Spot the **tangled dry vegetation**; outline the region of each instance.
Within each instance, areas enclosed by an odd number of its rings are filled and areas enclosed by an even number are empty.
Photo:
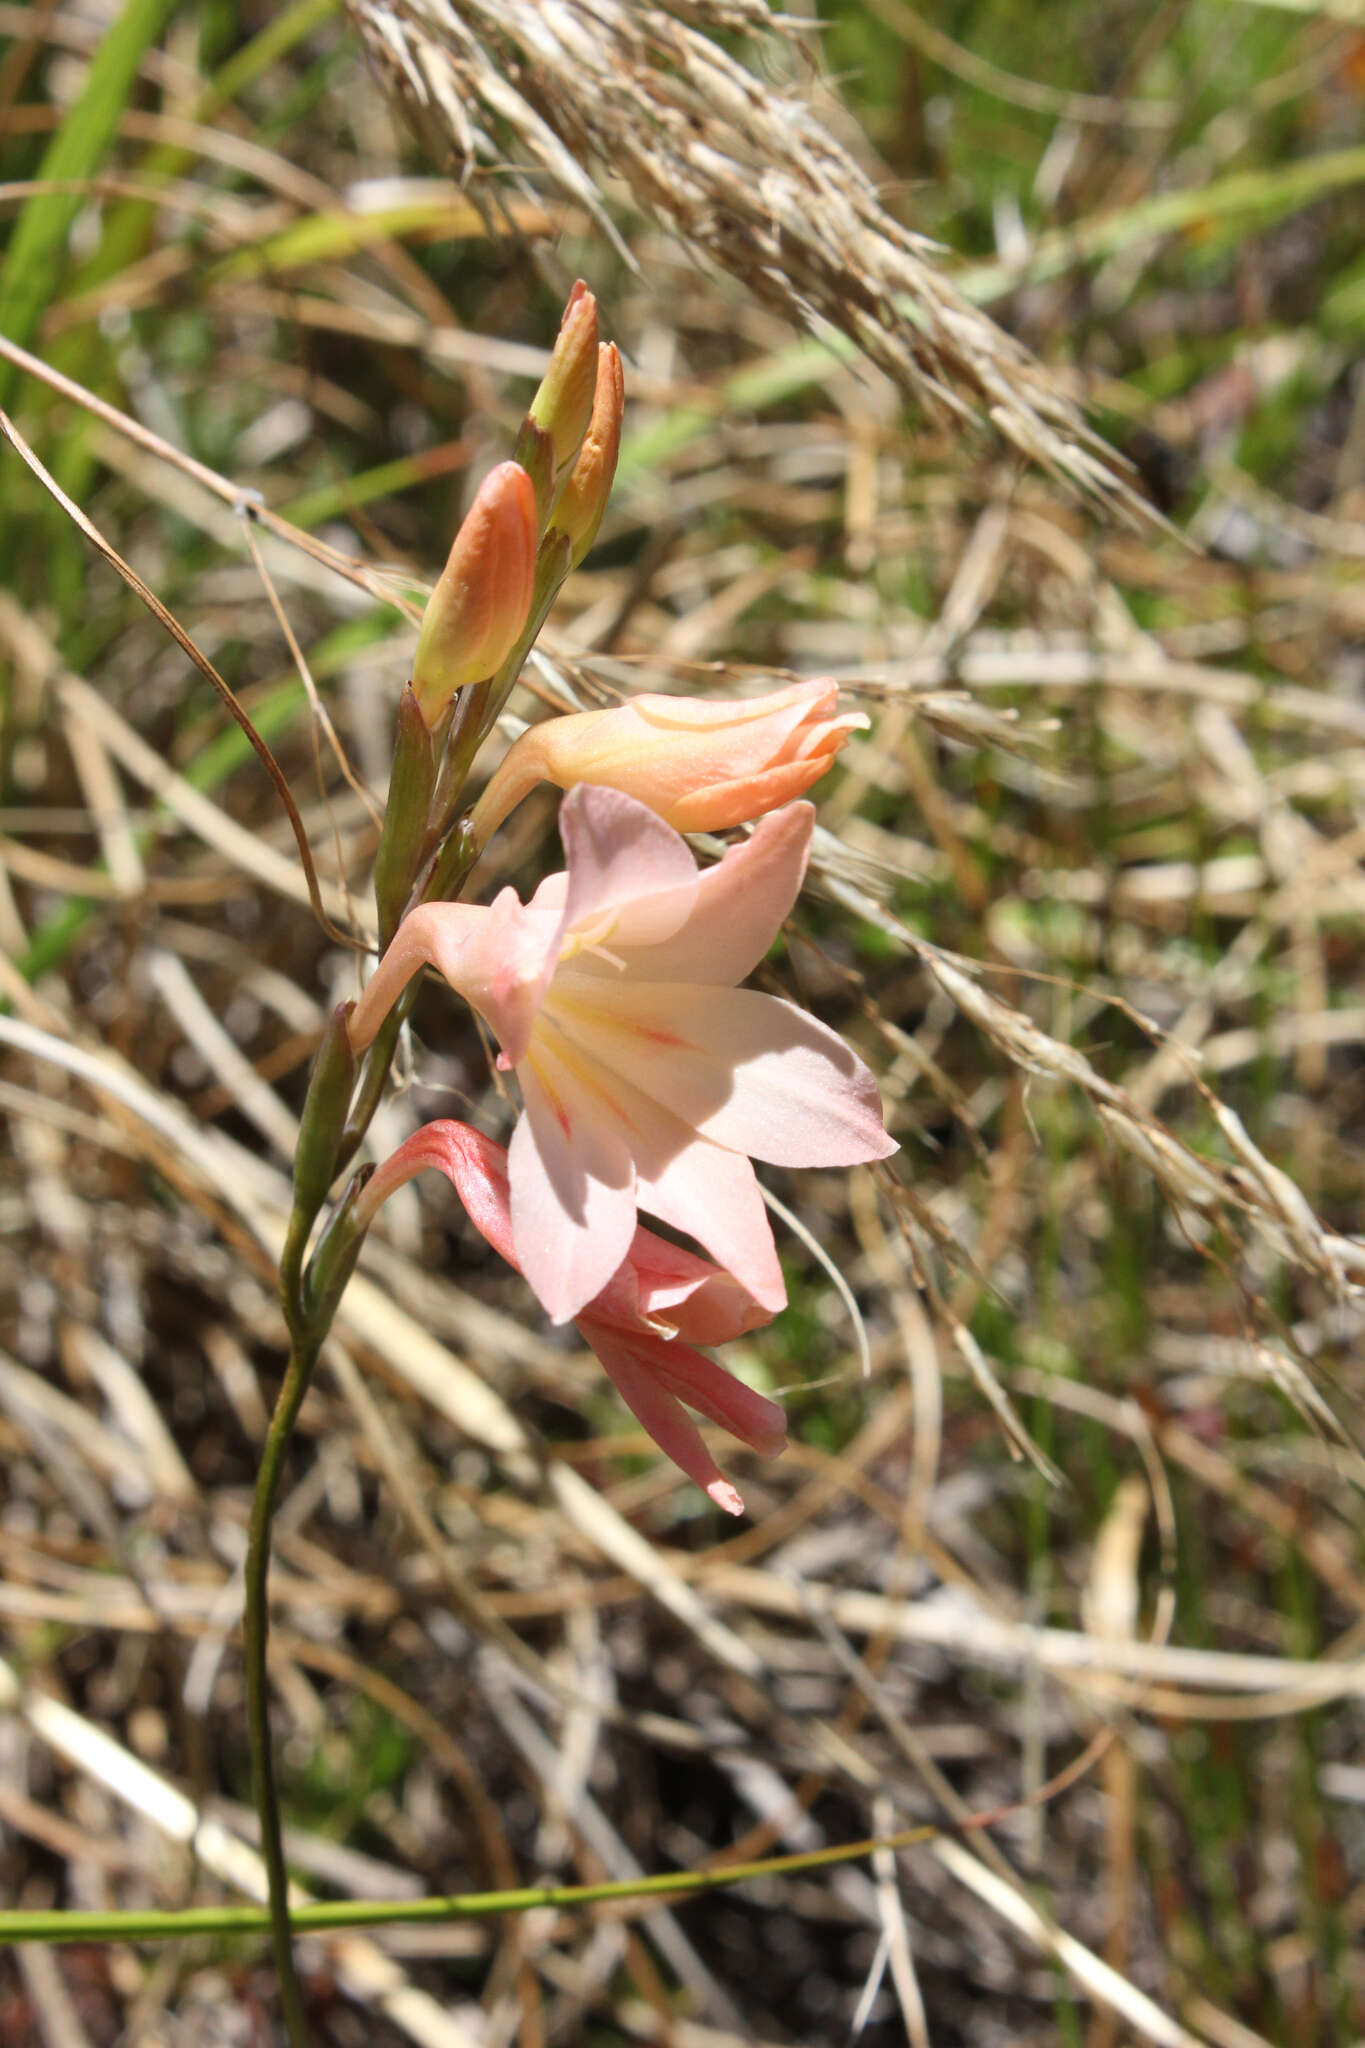
[[[15,1904],[133,1907],[256,1893],[236,1631],[246,1506],[283,1340],[271,1283],[303,1077],[326,1008],[357,985],[377,800],[417,608],[471,480],[507,449],[568,276],[589,275],[629,362],[629,437],[613,513],[514,701],[525,718],[650,687],[720,692],[786,673],[836,672],[873,723],[824,788],[813,884],[768,976],[847,1032],[878,1070],[901,1155],[885,1173],[773,1176],[794,1306],[733,1360],[789,1402],[794,1448],[741,1471],[750,1519],[734,1534],[630,1429],[591,1359],[539,1324],[437,1187],[391,1202],[309,1399],[277,1535],[276,1702],[294,1868],[320,1896],[393,1897],[702,1865],[935,1824],[920,1848],[698,1900],[315,1939],[300,1951],[318,2041],[480,2048],[500,2043],[1157,2043],[1163,2048],[1345,2043],[1365,2032],[1365,1578],[1359,1538],[1365,702],[1365,382],[1322,300],[1349,304],[1350,123],[1360,112],[1358,44],[1337,20],[1251,7],[1234,63],[1207,7],[1162,9],[1107,97],[988,65],[895,0],[837,18],[893,38],[912,104],[1011,129],[1042,232],[995,213],[998,260],[948,267],[952,203],[897,187],[819,73],[810,24],[771,29],[757,3],[355,4],[375,72],[323,7],[199,48],[148,10],[106,138],[54,159],[47,139],[92,77],[93,24],[61,8],[18,23],[0,78],[15,256],[48,234],[52,295],[29,310],[6,260],[0,326],[59,376],[6,372],[5,402],[27,444],[238,693],[296,792],[334,937],[318,923],[279,802],[207,683],[12,451],[6,453],[0,647],[7,685],[1,849],[1,1862]],[[274,1994],[259,1945],[15,1950],[0,1966],[0,2036],[17,2044],[269,2042]],[[485,1047],[429,992],[379,1147],[439,1112],[507,1128]],[[494,846],[488,888],[554,858],[545,803]],[[1133,473],[1081,423],[1098,406],[1172,517],[1141,516]],[[1294,128],[1261,128],[1289,109],[1325,130],[1315,183]],[[1208,35],[1230,68],[1178,62]]]

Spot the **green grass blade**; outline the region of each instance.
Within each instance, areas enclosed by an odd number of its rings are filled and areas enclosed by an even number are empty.
[[[176,0],[129,0],[115,15],[93,59],[85,85],[45,152],[37,175],[46,181],[90,178],[101,165],[127,101],[145,51],[157,37]],[[31,339],[63,268],[66,238],[83,201],[79,192],[43,192],[30,199],[19,216],[0,271],[0,330],[23,345]],[[0,365],[0,403],[8,404],[14,371]]]

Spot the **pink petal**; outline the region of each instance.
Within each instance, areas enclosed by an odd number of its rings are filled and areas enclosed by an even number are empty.
[[[405,924],[424,919],[431,961],[452,987],[480,1013],[496,1035],[510,1064],[523,1057],[540,1004],[558,959],[562,912],[552,903],[523,905],[509,886],[485,909],[445,904],[426,905],[410,914]]]
[[[629,916],[632,944],[637,930],[651,944],[677,928],[690,910],[697,881],[696,863],[684,840],[644,805],[619,791],[582,783],[567,795],[560,809],[560,833],[565,848],[569,877],[566,923],[571,930],[592,924],[609,912]]]
[[[759,1303],[728,1270],[641,1227],[636,1230],[626,1259],[589,1307],[594,1318],[627,1329],[663,1326],[664,1334],[679,1334],[700,1345],[724,1343],[771,1320],[773,1311]]]
[[[686,1133],[688,1142],[664,1152],[641,1147],[636,1150],[637,1196],[642,1209],[701,1243],[769,1316],[786,1307],[786,1288],[765,1206],[749,1158]],[[713,1300],[697,1307],[696,1316],[675,1315],[678,1328],[699,1341],[719,1341],[708,1335],[705,1317],[716,1307]],[[668,1113],[655,1110],[661,1123]],[[670,1118],[666,1121],[676,1129],[682,1129]]]
[[[763,1457],[780,1455],[787,1445],[786,1417],[780,1405],[748,1386],[713,1359],[679,1341],[671,1341],[650,1335],[634,1341],[635,1356],[643,1363],[647,1362],[668,1391]]]
[[[557,979],[551,998],[555,1013],[590,1067],[629,1074],[632,1084],[694,1130],[728,1149],[783,1166],[837,1166],[888,1156],[898,1148],[884,1130],[875,1077],[839,1035],[790,1003],[753,991],[591,978],[591,1000],[579,998],[580,978],[565,975]]]
[[[593,1323],[582,1330],[627,1406],[660,1449],[724,1511],[736,1516],[743,1512],[742,1497],[720,1471],[695,1426],[676,1397],[662,1386],[636,1347],[642,1340],[627,1338],[608,1326]]]
[[[598,1057],[564,1030],[564,1019],[552,1001],[539,1019],[530,1061],[517,1072],[530,1111],[536,1084],[541,1091],[536,1117],[564,1131],[560,1143],[589,1144],[595,1133],[608,1133],[624,1147],[634,1165],[637,1206],[699,1241],[737,1280],[752,1299],[771,1314],[785,1306],[786,1292],[770,1227],[750,1160],[703,1139],[626,1077],[619,1059]],[[628,1249],[629,1237],[620,1239],[613,1266],[602,1271],[596,1287],[603,1286]],[[521,1126],[511,1146],[515,1156]]]
[[[628,1150],[618,1131],[602,1119],[584,1113],[581,1099],[552,1093],[537,1070],[527,1066],[517,1070],[526,1109],[513,1134],[508,1159],[515,1262],[554,1322],[569,1321],[606,1286],[626,1255],[636,1226],[635,1179]]]
[[[631,978],[725,986],[742,981],[763,958],[798,896],[808,863],[815,814],[812,806],[800,802],[768,815],[759,822],[751,836],[728,850],[720,862],[702,872],[688,915],[664,941],[631,949]]]
[[[638,1322],[645,1316],[666,1323],[694,1343],[709,1345],[728,1341],[771,1320],[772,1311],[759,1304],[729,1271],[661,1238],[642,1226],[636,1233],[627,1261],[606,1291],[592,1304],[593,1312],[608,1320]],[[616,1312],[612,1289],[628,1271],[631,1277],[631,1301],[634,1313],[624,1318]]]

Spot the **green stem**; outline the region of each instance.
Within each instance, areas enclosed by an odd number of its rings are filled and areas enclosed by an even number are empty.
[[[359,1927],[423,1924],[442,1925],[546,1908],[572,1909],[599,1903],[683,1897],[735,1885],[862,1860],[881,1850],[894,1851],[966,1833],[963,1827],[920,1824],[889,1836],[864,1839],[750,1862],[581,1885],[537,1886],[492,1893],[421,1897],[394,1901],[334,1900],[300,1906],[293,1915],[295,1929],[326,1934]],[[243,1935],[265,1932],[266,1916],[258,1906],[226,1905],[159,1911],[0,1910],[0,1942],[145,1941],[212,1935]]]
[[[422,984],[418,976],[400,993],[366,1053],[333,1164],[333,1174],[341,1174],[354,1158],[383,1095],[401,1027],[414,1006]],[[416,901],[444,900],[458,895],[478,856],[465,820],[449,834],[413,886]]]
[[[270,1731],[267,1662],[268,1636],[268,1580],[271,1523],[281,1469],[320,1348],[321,1334],[294,1328],[290,1357],[264,1444],[251,1509],[246,1560],[243,1626],[248,1727],[253,1769],[254,1799],[261,1826],[261,1846],[267,1874],[269,1911],[282,2007],[291,2048],[309,2048],[309,2038],[293,1956],[288,1887]]]

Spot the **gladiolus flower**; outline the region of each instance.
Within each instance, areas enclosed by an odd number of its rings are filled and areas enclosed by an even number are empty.
[[[729,1272],[638,1227],[623,1260],[602,1291],[575,1315],[576,1325],[641,1425],[671,1460],[727,1513],[742,1513],[741,1496],[719,1470],[683,1404],[720,1426],[760,1455],[775,1456],[786,1446],[785,1419],[780,1406],[742,1383],[692,1346],[725,1342],[769,1320],[770,1312],[755,1302]],[[461,1122],[438,1120],[417,1131],[376,1171],[358,1199],[355,1221],[366,1227],[383,1201],[398,1187],[429,1166],[447,1174],[474,1225],[505,1260],[517,1269],[506,1151]]]
[[[884,1130],[874,1076],[837,1035],[790,1002],[735,987],[761,960],[798,894],[808,858],[814,813],[802,803],[772,814],[716,865],[700,873],[686,842],[644,806],[621,792],[582,784],[565,799],[560,815],[568,872],[548,877],[525,907],[509,887],[487,908],[447,903],[422,904],[405,918],[350,1018],[352,1043],[363,1049],[412,975],[429,962],[476,1009],[502,1044],[499,1066],[516,1072],[524,1105],[508,1154],[516,1262],[554,1321],[569,1320],[600,1293],[628,1253],[639,1207],[699,1241],[766,1310],[781,1308],[786,1294],[751,1157],[784,1166],[840,1166],[882,1157],[897,1149]]]
[[[518,641],[532,606],[538,533],[535,494],[531,479],[518,463],[506,460],[485,477],[456,536],[445,567],[423,614],[413,666],[413,688],[427,726],[433,726],[459,688],[491,678]]]
[[[538,781],[550,781],[566,789],[585,782],[621,790],[642,802],[678,831],[717,831],[758,816],[799,796],[826,772],[851,731],[868,727],[867,717],[856,713],[836,714],[838,687],[833,680],[799,682],[756,699],[722,702],[646,693],[616,708],[555,718],[531,727],[519,737],[493,775],[474,810],[472,831],[481,845]]]
[[[619,351],[614,343],[599,346],[592,411],[580,449],[557,502],[549,529],[567,534],[571,544],[571,565],[575,567],[584,559],[596,538],[605,513],[618,461],[624,409],[624,379]]]

